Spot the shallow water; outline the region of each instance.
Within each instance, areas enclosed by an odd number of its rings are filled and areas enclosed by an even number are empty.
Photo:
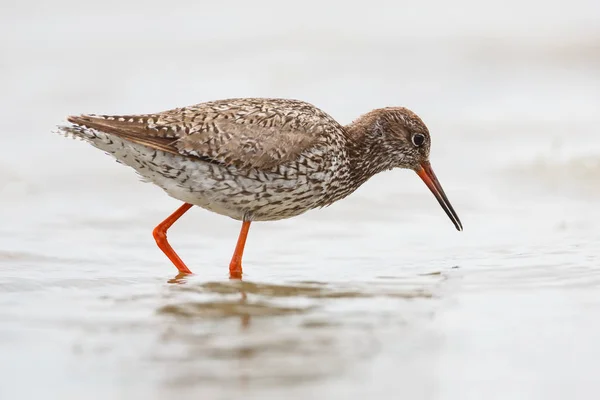
[[[600,137],[598,133],[600,98],[598,4],[583,0],[572,1],[568,10],[552,4],[531,2],[507,3],[483,6],[467,0],[451,4],[427,2],[410,9],[373,2],[372,17],[355,25],[333,20],[334,6],[307,2],[293,12],[270,4],[274,17],[267,18],[248,2],[229,7],[189,2],[186,8],[167,10],[160,4],[106,4],[94,10],[71,0],[45,4],[10,3],[0,17],[1,79],[0,190],[0,398],[247,398],[353,398],[476,399],[484,398],[539,399],[589,398],[598,393],[600,252]],[[227,279],[227,267],[239,229],[238,222],[196,208],[169,230],[170,242],[196,274],[182,279],[154,244],[151,229],[180,204],[89,145],[50,133],[67,114],[149,112],[230,96],[282,96],[310,100],[345,123],[371,108],[405,104],[422,116],[433,134],[432,164],[466,229],[457,233],[426,187],[409,171],[391,171],[375,177],[344,201],[290,220],[252,224],[245,254],[243,283]],[[347,5],[345,18],[356,21],[366,10]]]

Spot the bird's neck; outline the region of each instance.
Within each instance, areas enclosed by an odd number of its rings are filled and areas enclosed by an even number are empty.
[[[385,156],[385,152],[382,147],[384,146],[380,139],[380,135],[356,125],[349,125],[344,128],[346,138],[345,148],[347,156],[343,167],[338,175],[338,179],[329,189],[325,203],[330,204],[348,196],[360,187],[360,186],[377,173],[393,168],[390,158]]]
[[[348,139],[347,148],[349,159],[350,173],[353,179],[359,186],[378,173],[393,168],[392,160],[385,148],[385,144],[382,140],[381,136],[376,130],[361,124],[353,124],[345,127]]]

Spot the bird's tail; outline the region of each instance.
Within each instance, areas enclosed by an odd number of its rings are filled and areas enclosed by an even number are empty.
[[[88,128],[84,126],[73,124],[69,122],[65,122],[57,126],[52,132],[71,138],[84,140],[90,142],[100,139],[98,136],[103,134],[103,133],[93,129]]]
[[[162,168],[162,164],[158,163],[161,158],[156,159],[155,154],[158,150],[153,150],[149,151],[147,147],[140,144],[128,141],[116,135],[106,132],[67,121],[57,126],[54,132],[66,137],[82,140],[88,143],[112,157],[119,163],[133,168],[139,175],[143,181],[152,181],[147,176],[150,172],[150,176],[154,170],[159,169],[162,175],[168,174]],[[167,170],[175,170],[174,168],[170,168]]]

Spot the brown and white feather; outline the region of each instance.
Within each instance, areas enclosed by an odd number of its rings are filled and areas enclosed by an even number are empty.
[[[428,146],[416,150],[410,143],[411,132],[419,131],[429,135],[421,120],[404,107],[373,110],[349,125],[343,126],[317,107],[303,101],[286,99],[248,98],[212,101],[153,114],[112,116],[108,115],[85,115],[68,117],[69,125],[60,127],[60,132],[83,139],[114,157],[117,161],[133,168],[145,180],[156,184],[174,198],[240,220],[277,220],[295,216],[315,208],[327,206],[349,195],[373,175],[384,170],[399,166],[411,168],[428,155]]]
[[[340,135],[343,131],[343,127],[327,114],[308,103],[296,100],[282,99],[249,99],[222,100],[204,103],[154,114],[122,116],[91,115],[73,116],[68,118],[69,122],[116,135],[128,140],[164,151],[185,156],[196,157],[243,169],[255,168],[261,170],[269,170],[288,161],[294,160],[302,153],[329,136],[336,129]]]

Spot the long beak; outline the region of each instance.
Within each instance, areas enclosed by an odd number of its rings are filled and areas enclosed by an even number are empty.
[[[463,229],[462,224],[445,194],[445,193],[442,187],[433,171],[429,162],[423,162],[420,169],[415,171],[428,187],[434,195],[439,203],[453,223],[458,231],[462,231]]]

